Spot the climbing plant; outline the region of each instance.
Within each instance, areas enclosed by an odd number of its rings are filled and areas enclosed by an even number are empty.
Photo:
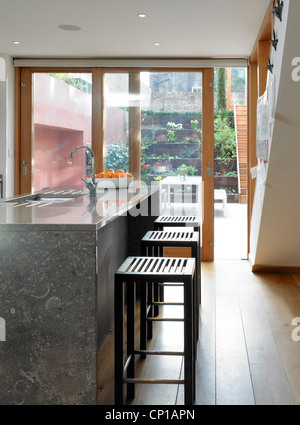
[[[236,133],[234,129],[230,126],[228,121],[226,117],[221,117],[223,116],[218,115],[215,120],[214,125],[214,148],[220,151],[219,156],[221,158],[236,158]]]
[[[226,69],[224,68],[217,68],[216,73],[217,71],[217,110],[227,109],[226,108]]]

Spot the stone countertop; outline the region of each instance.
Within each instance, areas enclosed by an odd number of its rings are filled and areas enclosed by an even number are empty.
[[[84,186],[65,186],[42,190],[33,194],[23,195],[5,199],[0,202],[0,230],[28,231],[39,230],[97,230],[116,218],[121,215],[131,214],[136,215],[149,215],[150,211],[141,211],[135,208],[142,201],[158,190],[158,187],[149,187],[139,182],[132,185],[127,189],[97,189],[97,199],[90,198]],[[158,206],[153,206],[157,210]],[[152,215],[157,213],[152,211]]]

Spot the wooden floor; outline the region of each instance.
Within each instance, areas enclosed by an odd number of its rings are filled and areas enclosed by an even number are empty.
[[[292,338],[292,319],[300,316],[300,274],[252,273],[247,260],[218,259],[214,262],[202,264],[202,298],[196,374],[196,405],[287,405],[300,404],[300,342],[294,342]],[[136,393],[136,397],[132,404],[141,405],[183,405],[183,385],[138,385]],[[114,405],[113,386],[113,332],[107,339],[99,355],[99,404]],[[158,356],[151,356],[142,362],[137,359],[139,376],[167,378],[177,378],[181,375],[182,358]],[[180,349],[182,341],[182,324],[162,322],[157,324],[151,346],[157,348]],[[164,315],[181,314],[179,306],[176,311],[163,311]],[[181,296],[174,289],[167,297]]]

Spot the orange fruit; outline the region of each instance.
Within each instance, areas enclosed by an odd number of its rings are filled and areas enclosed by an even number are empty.
[[[124,173],[126,174],[125,177],[129,177],[127,178],[133,177],[131,173]]]
[[[105,173],[114,173],[114,170],[112,169],[107,169]]]
[[[91,177],[93,176],[91,172],[88,176],[88,178],[93,178]]]
[[[118,170],[114,173],[121,174],[125,172],[122,170]]]
[[[96,178],[103,178],[104,177],[104,173],[102,172],[97,174],[96,173]]]
[[[103,178],[111,178],[112,174],[113,173],[108,172],[110,173],[107,172],[105,174],[104,172]]]
[[[112,173],[111,177],[112,175],[112,178],[119,178],[120,177],[119,173]]]

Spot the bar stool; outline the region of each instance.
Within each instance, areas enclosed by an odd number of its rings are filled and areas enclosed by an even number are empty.
[[[195,279],[196,284],[194,288],[194,319],[195,341],[198,339],[199,305],[202,296],[197,292],[202,290],[199,281],[200,269],[200,249],[198,236],[196,232],[190,232],[179,230],[177,231],[148,231],[142,239],[141,242],[141,255],[151,257],[163,257],[164,253],[163,254],[164,247],[187,247],[191,248],[191,257],[195,259],[196,269],[196,275],[197,279]],[[159,286],[161,290],[164,286],[164,283],[154,283],[154,292],[153,297],[154,301],[152,301],[152,297],[148,296],[148,303],[147,310],[151,311],[151,316],[157,316],[159,311],[158,310],[160,305],[169,305],[174,303],[163,302],[159,296]],[[141,349],[146,349],[147,339],[152,338],[152,321],[148,321],[146,328],[140,327],[140,345]],[[195,348],[195,359],[196,357],[196,346]]]
[[[192,405],[195,398],[195,378],[194,335],[193,290],[195,275],[195,258],[145,257],[128,257],[115,274],[115,401],[115,405],[122,405],[124,397],[123,392],[123,385],[127,384],[127,397],[132,400],[135,396],[135,384],[184,384],[184,396],[185,404]],[[141,315],[141,320],[164,321],[184,321],[184,352],[170,351],[135,350],[135,316],[136,294],[136,283],[140,285],[141,291],[141,301],[147,299],[147,286],[154,282],[179,282],[183,284],[184,292],[184,319],[147,317],[145,302],[140,309],[145,311]],[[141,379],[135,378],[135,355],[179,355],[184,357],[184,379]],[[127,295],[127,319],[126,323],[127,341],[127,352],[124,360],[124,322],[125,286]]]
[[[187,229],[191,229],[196,232],[198,232],[199,250],[199,266],[197,271],[198,275],[197,274],[198,286],[198,303],[201,304],[201,228],[200,219],[198,215],[190,216],[175,216],[161,215],[154,221],[153,226],[154,230],[164,230],[164,228],[173,227],[186,227]],[[160,294],[163,301],[163,287]]]
[[[198,216],[170,216],[167,215],[163,216],[159,216],[154,222],[154,230],[163,230],[164,227],[192,227],[195,231],[199,231],[199,239],[200,237],[200,220]]]

